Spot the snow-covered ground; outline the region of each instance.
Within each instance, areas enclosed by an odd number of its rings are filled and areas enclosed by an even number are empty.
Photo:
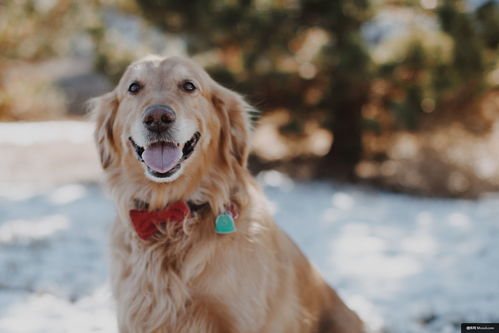
[[[499,322],[499,193],[476,201],[417,198],[353,186],[314,182],[296,183],[274,171],[267,171],[258,177],[265,189],[277,221],[293,238],[352,308],[358,311],[371,328],[390,333],[419,332],[459,332],[460,322]],[[113,215],[113,204],[96,184],[79,182],[50,186],[9,181],[6,176],[0,182],[0,332],[12,333],[31,332],[116,332],[112,303],[107,280],[107,234]],[[60,147],[71,145],[71,140],[65,137],[78,136],[91,147],[91,125],[81,131],[67,131],[51,143]],[[11,138],[25,127],[21,126],[4,140],[0,134],[0,154],[11,151],[17,143]],[[43,126],[56,126],[42,123],[28,130],[43,134]],[[58,126],[71,127],[70,122]],[[2,124],[0,130],[4,130],[9,126]],[[31,145],[41,144],[34,139]],[[68,168],[72,161],[65,161]]]

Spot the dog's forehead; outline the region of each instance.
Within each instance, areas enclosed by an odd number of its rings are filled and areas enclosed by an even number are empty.
[[[200,81],[204,80],[207,75],[205,71],[198,65],[186,59],[175,57],[170,58],[147,58],[132,64],[126,74],[126,76],[138,79],[143,78],[172,79],[176,80],[183,79],[195,79]]]

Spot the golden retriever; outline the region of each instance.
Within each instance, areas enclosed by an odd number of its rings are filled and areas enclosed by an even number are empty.
[[[113,293],[116,301],[119,330],[124,333],[157,332],[337,332],[359,333],[363,331],[362,322],[325,282],[292,241],[273,221],[262,192],[246,167],[250,144],[250,107],[241,96],[219,85],[199,66],[190,60],[177,57],[165,58],[150,56],[131,64],[113,91],[93,100],[92,107],[96,122],[95,138],[109,191],[115,201],[118,214],[111,231],[111,276]]]

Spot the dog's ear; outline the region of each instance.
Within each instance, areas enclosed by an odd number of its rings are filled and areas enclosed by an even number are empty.
[[[93,119],[95,120],[96,126],[94,134],[94,139],[96,143],[100,157],[101,164],[104,169],[110,166],[113,161],[113,157],[117,149],[117,147],[113,131],[114,124],[118,107],[118,101],[114,92],[110,92],[102,96],[93,99],[88,102],[91,110]]]
[[[221,131],[220,136],[222,152],[224,158],[229,164],[231,159],[235,159],[240,166],[246,167],[247,162],[250,149],[250,134],[251,130],[250,113],[253,109],[240,95],[218,85],[212,96],[212,102],[219,115],[221,122]]]

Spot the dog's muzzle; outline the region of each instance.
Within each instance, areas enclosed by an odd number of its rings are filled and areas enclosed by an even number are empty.
[[[144,147],[140,146],[130,136],[129,139],[139,160],[146,165],[148,174],[158,178],[166,178],[171,176],[177,172],[180,169],[182,162],[189,158],[192,154],[201,136],[200,132],[196,131],[188,141],[184,143],[182,149],[180,149],[180,144],[169,141],[159,141],[153,142]]]

